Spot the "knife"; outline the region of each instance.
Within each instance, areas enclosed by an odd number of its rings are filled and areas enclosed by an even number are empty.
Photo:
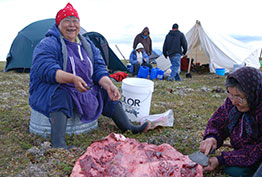
[[[202,165],[203,166],[208,166],[209,154],[213,154],[215,153],[215,149],[213,148],[212,148],[208,155],[206,155],[202,152],[200,150],[193,153],[189,155],[189,157],[192,161],[197,163],[198,164]]]

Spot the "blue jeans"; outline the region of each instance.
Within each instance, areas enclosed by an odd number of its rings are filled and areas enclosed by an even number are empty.
[[[175,79],[176,81],[180,81],[182,80],[179,74],[179,71],[181,59],[181,54],[178,53],[174,55],[175,56],[170,57],[171,65],[172,63],[171,69],[171,73],[168,79],[169,80],[173,80]]]

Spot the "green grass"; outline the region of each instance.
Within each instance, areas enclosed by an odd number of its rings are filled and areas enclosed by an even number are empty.
[[[7,73],[3,72],[5,66],[5,62],[0,62],[0,135],[1,139],[0,156],[0,176],[69,176],[76,160],[84,153],[86,149],[93,141],[101,139],[112,132],[121,133],[110,119],[102,116],[98,119],[99,123],[99,128],[89,133],[78,135],[67,136],[67,143],[80,147],[75,151],[69,151],[57,149],[49,149],[41,155],[35,155],[27,151],[33,147],[41,149],[41,144],[50,140],[29,133],[29,124],[31,108],[28,103],[29,78],[29,74],[10,72]],[[181,73],[183,82],[168,82],[165,80],[154,80],[154,90],[152,97],[150,114],[155,114],[162,113],[172,108],[174,114],[174,126],[170,128],[164,127],[160,127],[143,134],[134,135],[128,131],[123,135],[130,138],[135,138],[141,142],[146,142],[158,145],[164,143],[168,143],[183,154],[189,154],[197,150],[205,129],[208,120],[223,102],[226,96],[224,92],[215,92],[219,89],[224,89],[224,77],[219,77],[214,74],[206,73],[200,74],[192,73],[192,78],[186,78],[185,73]],[[220,168],[211,173],[204,173],[204,176],[222,176],[222,169]],[[121,83],[116,83],[117,87],[121,90]],[[216,154],[220,153],[219,149]]]

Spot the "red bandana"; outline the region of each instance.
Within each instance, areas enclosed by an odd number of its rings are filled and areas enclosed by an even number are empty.
[[[60,21],[69,16],[74,16],[80,20],[80,19],[77,12],[70,3],[68,3],[65,8],[64,8],[60,10],[59,11],[56,16],[56,24],[59,25]]]

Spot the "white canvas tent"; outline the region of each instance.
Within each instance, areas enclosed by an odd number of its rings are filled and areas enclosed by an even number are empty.
[[[256,50],[243,43],[228,36],[220,36],[216,34],[211,34],[206,32],[201,25],[199,21],[196,21],[196,24],[185,34],[188,45],[188,49],[187,56],[194,59],[194,63],[209,64],[209,68],[211,73],[215,73],[216,68],[225,68],[226,72],[233,71],[234,65],[241,65],[245,64],[246,66],[250,66],[254,67],[258,69],[260,68],[259,59],[259,49]]]

